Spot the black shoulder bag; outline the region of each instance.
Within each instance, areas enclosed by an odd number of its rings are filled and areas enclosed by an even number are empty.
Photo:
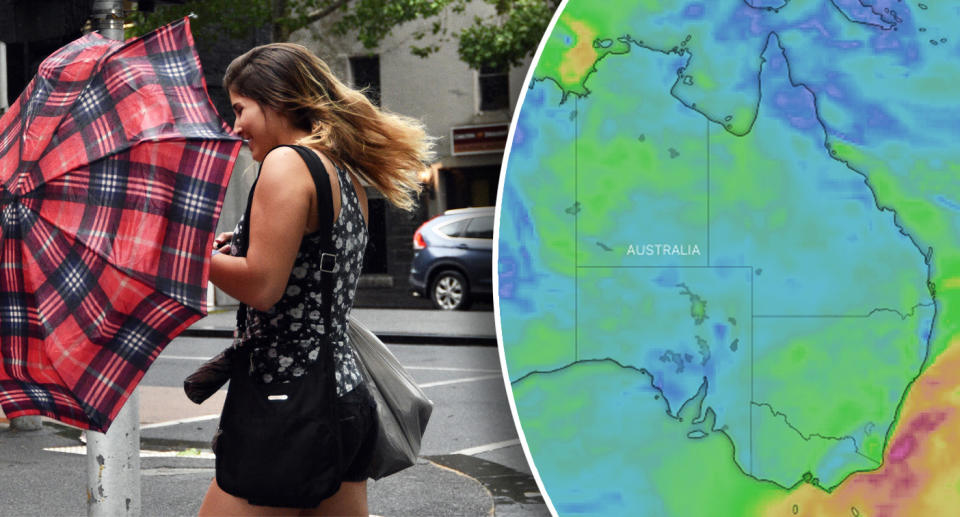
[[[344,469],[336,407],[336,392],[332,347],[326,346],[305,375],[289,383],[259,384],[251,376],[250,345],[246,343],[233,355],[229,388],[213,447],[216,455],[216,477],[218,485],[227,493],[243,498],[256,505],[307,508],[314,507],[339,489]],[[316,186],[321,228],[327,228],[324,249],[333,249],[329,241],[332,224],[332,192],[321,161],[308,149],[294,147],[308,164]],[[332,296],[331,267],[323,267],[321,277],[325,329],[332,329],[330,303]],[[249,196],[245,217],[247,240],[240,245],[246,248],[250,233],[250,211],[254,185]],[[241,304],[237,324],[245,326],[246,307]],[[320,171],[314,171],[310,159],[319,164]]]

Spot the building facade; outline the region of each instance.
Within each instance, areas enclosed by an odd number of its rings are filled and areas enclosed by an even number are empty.
[[[0,0],[0,42],[5,49],[0,50],[0,112],[13,103],[35,74],[40,64],[49,54],[82,35],[82,30],[91,12],[93,0],[58,1],[52,0]]]
[[[412,214],[395,209],[373,189],[368,189],[370,237],[357,304],[363,306],[430,306],[409,296],[408,276],[413,253],[412,235],[422,222],[448,209],[495,205],[504,147],[511,117],[524,82],[528,63],[508,70],[472,70],[458,58],[455,38],[438,42],[439,50],[425,59],[413,55],[410,50],[416,32],[430,27],[432,20],[411,22],[398,27],[375,49],[365,49],[355,35],[335,36],[328,30],[331,20],[325,20],[294,34],[291,40],[303,44],[321,56],[340,78],[357,87],[367,87],[373,100],[383,108],[423,120],[430,135],[436,137],[437,160],[425,169],[422,177],[425,187],[419,206]],[[0,0],[0,42],[6,50],[5,64],[0,49],[0,111],[4,110],[2,84],[7,83],[7,102],[12,103],[34,75],[40,62],[49,54],[79,36],[91,12],[93,0],[64,1],[44,0]],[[211,98],[228,124],[234,121],[228,98],[221,85],[222,75],[232,58],[255,45],[269,42],[270,32],[266,27],[241,40],[197,41]],[[258,166],[245,148],[240,155],[225,200],[218,231],[230,231],[239,217]],[[463,13],[441,14],[450,34],[472,24],[474,17],[493,14],[493,7],[485,2],[473,1]],[[154,2],[140,2],[139,8],[149,10],[162,3],[181,3],[177,0],[161,0]],[[213,301],[220,306],[236,302],[219,291]]]
[[[310,48],[329,64],[335,73],[355,86],[368,88],[372,99],[385,109],[423,120],[431,137],[436,137],[436,160],[421,176],[425,186],[418,211],[408,214],[392,208],[375,191],[369,190],[371,243],[367,256],[358,304],[383,304],[385,299],[402,306],[417,303],[410,299],[407,279],[413,254],[412,237],[418,225],[448,209],[495,205],[504,149],[513,111],[524,83],[529,61],[508,70],[471,70],[458,56],[456,38],[438,42],[439,50],[425,58],[412,55],[410,45],[424,43],[414,39],[415,32],[428,29],[432,21],[415,21],[399,26],[375,49],[365,49],[353,34],[342,37],[331,36],[328,19],[294,34],[292,40]],[[455,33],[473,23],[475,17],[493,14],[493,6],[478,1],[469,3],[466,12],[441,14],[450,34]]]

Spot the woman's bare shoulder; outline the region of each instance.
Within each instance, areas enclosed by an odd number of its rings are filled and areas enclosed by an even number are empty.
[[[260,170],[260,176],[261,180],[269,178],[283,179],[288,181],[294,180],[297,176],[311,181],[308,168],[302,157],[297,151],[290,147],[283,146],[272,149],[264,158]]]
[[[306,169],[306,165],[300,154],[294,148],[287,146],[279,146],[269,151],[263,160],[261,168],[261,174],[266,169],[272,170],[283,169],[288,169],[299,166]]]
[[[296,150],[289,147],[279,147],[270,151],[263,159],[257,184],[256,191],[265,191],[285,197],[289,195],[309,195],[313,190],[313,181],[306,164]]]

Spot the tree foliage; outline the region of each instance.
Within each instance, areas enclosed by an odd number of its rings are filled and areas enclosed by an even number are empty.
[[[486,67],[501,69],[517,64],[534,52],[559,0],[482,0],[494,6],[495,13],[487,17],[476,17],[471,25],[456,34],[448,32],[446,14],[462,15],[470,2],[481,0],[192,0],[178,4],[163,4],[150,13],[136,11],[127,17],[132,26],[127,32],[127,37],[138,36],[178,18],[191,14],[197,15],[191,24],[198,38],[205,39],[222,37],[241,38],[258,29],[269,28],[273,41],[287,41],[292,33],[322,20],[329,20],[331,29],[338,35],[355,34],[366,48],[374,48],[399,25],[416,20],[426,20],[425,28],[413,34],[417,44],[411,45],[411,53],[426,58],[454,39],[458,39],[458,52],[462,61],[475,69]]]
[[[473,25],[467,28],[459,34],[458,52],[461,59],[475,69],[486,67],[497,69],[518,65],[523,58],[535,51],[551,19],[557,3],[551,0],[484,0],[496,5],[497,14],[487,19],[476,18]]]

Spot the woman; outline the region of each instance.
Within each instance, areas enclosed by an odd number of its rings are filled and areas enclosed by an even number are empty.
[[[322,354],[332,354],[338,404],[350,417],[349,426],[342,429],[341,451],[348,460],[340,488],[316,508],[305,510],[250,505],[247,500],[227,493],[213,480],[202,504],[199,515],[367,515],[365,467],[369,464],[371,441],[376,432],[375,408],[356,366],[346,334],[346,318],[353,300],[367,237],[367,202],[361,179],[378,190],[397,207],[411,209],[419,186],[415,176],[431,156],[431,141],[418,121],[378,110],[359,92],[344,85],[332,74],[326,64],[302,46],[286,43],[259,46],[233,60],[223,78],[236,116],[235,131],[247,141],[253,156],[261,165],[249,210],[249,221],[242,221],[234,234],[220,234],[214,244],[222,247],[211,261],[210,280],[227,293],[244,303],[244,323],[235,342],[243,361],[249,354],[253,380],[267,384],[291,381],[305,374]],[[336,244],[336,265],[322,267],[335,283],[332,300],[323,300],[317,287],[321,272],[319,241],[320,220],[318,192],[324,191],[314,177],[327,179],[332,193],[333,223],[329,242]],[[318,314],[331,307],[330,329],[318,323]],[[265,335],[279,337],[266,346],[250,338]]]

